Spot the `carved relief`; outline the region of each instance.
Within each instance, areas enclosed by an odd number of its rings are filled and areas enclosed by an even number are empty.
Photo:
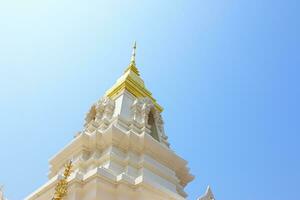
[[[90,122],[95,120],[96,116],[96,106],[94,105],[92,105],[89,111],[86,115],[85,122],[84,126],[86,127]]]
[[[97,121],[105,119],[110,120],[112,117],[115,105],[115,102],[109,98],[107,97],[105,97],[96,103],[96,112],[97,110],[96,121]]]
[[[142,128],[147,128],[152,132],[157,132],[157,136],[151,135],[159,141],[161,141],[167,145],[168,146],[167,140],[167,136],[165,135],[164,128],[164,123],[162,117],[160,113],[155,107],[155,106],[151,100],[151,99],[147,98],[140,98],[135,100],[132,106],[132,120],[136,123],[140,124]],[[153,119],[154,117],[154,122],[152,122],[153,120],[148,118],[150,115]],[[154,124],[149,124],[149,123],[153,123]]]
[[[145,125],[149,125],[148,123],[149,119],[148,119],[150,111],[153,110],[153,114],[154,113],[156,114],[157,112],[154,105],[150,99],[148,98],[143,98],[142,100],[141,98],[142,105],[143,103],[142,110],[143,124]]]
[[[164,122],[161,115],[159,114],[156,115],[156,120],[157,126],[160,132],[163,139],[167,140],[168,137],[165,135],[164,126]]]
[[[146,126],[148,121],[148,115],[151,110],[151,109],[155,109],[155,108],[152,102],[149,98],[140,98],[135,100],[132,106],[132,119],[137,122],[143,125],[144,126]]]
[[[143,106],[141,101],[138,99],[136,99],[133,104],[131,108],[132,112],[132,117],[133,121],[140,123],[142,123],[142,106]]]
[[[115,102],[109,98],[107,97],[105,97],[101,99],[93,105],[92,106],[90,110],[87,114],[85,120],[85,127],[92,122],[100,122],[104,120],[109,120],[112,118],[115,106]]]

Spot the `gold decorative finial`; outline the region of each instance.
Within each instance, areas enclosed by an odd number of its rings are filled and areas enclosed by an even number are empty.
[[[134,65],[135,65],[136,49],[136,41],[134,41],[133,48],[132,52],[131,61],[130,63]]]
[[[135,73],[139,76],[140,75],[138,70],[136,66],[136,59],[135,61],[136,57],[136,42],[135,40],[133,45],[132,49],[133,47],[131,58],[130,63],[126,70],[125,69],[125,73],[129,71],[131,71]]]
[[[65,166],[65,171],[64,169],[63,177],[57,184],[55,188],[55,193],[53,198],[51,199],[54,200],[61,200],[67,195],[68,189],[68,182],[67,180],[70,175],[72,172],[72,161],[69,161]]]
[[[162,113],[163,109],[156,101],[152,94],[146,87],[143,80],[140,75],[138,70],[136,66],[136,50],[137,46],[136,45],[136,41],[135,43],[134,41],[132,54],[129,65],[128,65],[123,74],[117,81],[110,89],[106,91],[105,96],[111,98],[111,99],[115,99],[120,96],[121,93],[125,90],[137,98],[146,98],[144,97],[150,98],[158,111]]]

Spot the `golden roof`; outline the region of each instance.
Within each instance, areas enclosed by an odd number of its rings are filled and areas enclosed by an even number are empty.
[[[139,71],[136,66],[135,58],[136,54],[136,42],[134,42],[132,54],[130,63],[128,67],[126,69],[123,74],[112,87],[107,91],[105,95],[113,99],[119,95],[122,91],[126,90],[134,96],[138,98],[141,97],[147,97],[151,99],[153,103],[160,112],[162,112],[163,108],[159,105],[153,97],[151,92],[146,88],[144,82],[140,76]]]

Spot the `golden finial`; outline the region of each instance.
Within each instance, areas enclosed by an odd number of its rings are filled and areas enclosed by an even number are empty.
[[[131,64],[135,65],[135,61],[136,51],[136,41],[134,41],[132,53],[130,64]]]
[[[130,63],[128,67],[125,71],[125,73],[130,70],[131,71],[135,73],[139,76],[139,72],[136,66],[136,59],[135,61],[136,57],[136,42],[135,40],[133,45],[132,49],[133,47],[131,58]]]
[[[70,175],[72,172],[72,161],[70,161],[66,164],[65,165],[65,169],[63,174],[63,178],[58,182],[55,188],[55,193],[53,198],[51,199],[54,200],[61,200],[67,195],[68,189],[68,182],[67,180]]]

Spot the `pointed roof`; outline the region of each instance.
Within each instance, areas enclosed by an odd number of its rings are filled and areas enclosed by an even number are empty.
[[[215,198],[211,189],[210,186],[208,186],[205,193],[202,197],[198,198],[198,200],[215,200]]]
[[[106,92],[105,96],[107,96],[113,99],[117,97],[121,94],[121,92],[125,90],[132,94],[134,96],[138,98],[141,97],[147,97],[151,99],[153,103],[160,112],[162,112],[163,108],[158,104],[152,95],[152,93],[146,88],[143,80],[140,76],[139,70],[136,66],[136,42],[134,42],[131,58],[130,63],[126,69],[123,74],[111,88]]]
[[[129,65],[125,71],[125,73],[130,70],[131,71],[135,72],[137,75],[141,75],[139,74],[139,70],[137,69],[135,60],[136,56],[136,41],[134,41],[132,53],[130,63]]]

